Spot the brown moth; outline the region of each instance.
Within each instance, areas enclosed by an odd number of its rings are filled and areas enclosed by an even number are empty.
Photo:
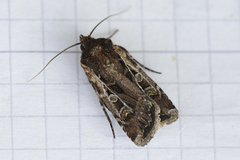
[[[114,44],[113,43],[110,38],[92,38],[91,35],[97,26],[109,17],[116,15],[116,14],[107,17],[97,24],[88,36],[80,35],[80,42],[73,45],[58,54],[47,63],[47,64],[34,78],[45,69],[48,64],[55,58],[70,47],[81,44],[82,53],[80,62],[89,80],[97,94],[101,105],[106,116],[110,124],[113,134],[114,139],[115,136],[111,121],[105,109],[106,108],[112,113],[118,123],[132,141],[138,146],[144,146],[152,139],[156,131],[165,124],[170,124],[178,119],[178,111],[171,101],[163,91],[141,68],[142,67],[148,70],[158,73],[145,67],[134,59],[132,57],[125,48]]]

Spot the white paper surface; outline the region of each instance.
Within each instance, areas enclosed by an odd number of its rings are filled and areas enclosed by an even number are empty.
[[[1,0],[0,5],[0,101],[0,160],[87,160],[91,159],[106,160],[112,159],[117,160],[127,159],[132,160],[163,160],[207,160],[240,159],[240,62],[240,32],[239,1],[235,0],[135,0],[35,0]],[[144,147],[136,147],[118,125],[111,115],[116,135],[116,140],[112,136],[111,129],[99,103],[96,94],[89,83],[79,62],[81,53],[79,47],[72,48],[55,59],[46,69],[43,73],[29,83],[26,82],[40,71],[49,60],[60,51],[78,41],[80,34],[88,35],[94,26],[102,19],[111,14],[124,10],[130,6],[130,10],[103,23],[94,31],[92,37],[107,37],[117,29],[120,31],[112,38],[114,43],[124,47],[138,60],[148,67],[162,72],[162,76],[146,71],[148,75],[154,79],[170,98],[181,113],[177,122],[159,129],[149,144]]]

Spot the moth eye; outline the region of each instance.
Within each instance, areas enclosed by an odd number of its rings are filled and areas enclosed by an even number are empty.
[[[137,82],[142,82],[143,81],[143,77],[140,73],[136,73],[138,74],[135,74],[135,79],[136,77]]]
[[[84,50],[85,49],[84,45],[82,45],[80,46],[81,50]]]
[[[112,94],[110,94],[109,97],[110,101],[113,102],[117,102],[118,98],[116,95]]]

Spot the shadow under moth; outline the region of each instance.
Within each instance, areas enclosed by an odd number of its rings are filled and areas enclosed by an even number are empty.
[[[152,72],[161,73],[152,70],[142,65],[133,58],[126,49],[113,43],[110,38],[117,32],[115,31],[109,38],[92,38],[91,35],[98,25],[110,17],[121,13],[117,13],[107,17],[98,23],[93,29],[88,36],[80,35],[80,42],[73,45],[65,49],[52,58],[38,74],[31,79],[32,80],[44,70],[50,62],[63,52],[74,46],[79,45],[82,52],[80,62],[89,80],[97,94],[103,110],[110,124],[114,139],[115,135],[112,123],[106,111],[107,108],[111,112],[118,123],[130,139],[138,146],[144,146],[152,139],[156,131],[165,124],[170,124],[178,119],[178,111],[164,92],[141,68],[142,67]]]

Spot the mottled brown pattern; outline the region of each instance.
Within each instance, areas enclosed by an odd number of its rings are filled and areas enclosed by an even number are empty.
[[[162,90],[139,66],[136,62],[130,55],[127,50],[120,46],[114,45],[110,39],[101,38],[95,39],[89,36],[81,36],[80,39],[82,53],[81,60],[81,64],[90,82],[98,95],[101,104],[108,119],[111,125],[111,122],[105,110],[106,107],[113,115],[131,140],[138,146],[144,146],[151,140],[157,130],[165,124],[169,124],[177,120],[178,116],[178,111]]]

